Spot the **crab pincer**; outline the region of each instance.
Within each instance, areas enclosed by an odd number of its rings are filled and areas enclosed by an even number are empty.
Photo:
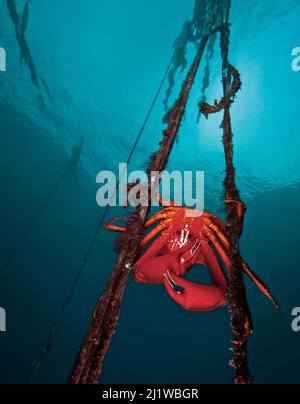
[[[220,286],[214,285],[201,285],[182,278],[169,271],[167,271],[164,276],[164,282],[167,292],[172,299],[185,310],[196,311],[208,311],[216,309],[218,307],[222,307],[227,304],[226,289]]]

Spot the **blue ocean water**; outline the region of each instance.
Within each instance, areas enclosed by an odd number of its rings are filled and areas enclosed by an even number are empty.
[[[96,174],[101,170],[117,170],[118,164],[126,160],[171,57],[173,43],[185,21],[192,17],[194,0],[117,0],[110,2],[99,0],[30,0],[26,37],[39,87],[34,84],[28,68],[20,63],[20,48],[13,21],[5,0],[0,0],[0,44],[7,52],[7,72],[0,72],[0,177],[1,187],[0,210],[1,230],[0,263],[10,262],[0,276],[0,304],[7,312],[7,333],[0,333],[0,383],[26,383],[55,320],[103,212],[96,204]],[[241,72],[243,87],[232,109],[237,177],[242,196],[248,207],[242,243],[242,255],[270,287],[283,307],[278,313],[248,280],[247,288],[256,330],[249,343],[250,370],[256,383],[299,383],[300,335],[291,331],[291,310],[300,305],[298,261],[298,235],[300,191],[299,139],[297,124],[299,106],[300,74],[291,70],[291,50],[300,45],[299,32],[300,3],[296,0],[234,0],[232,4],[230,60]],[[223,309],[208,313],[185,312],[170,300],[163,288],[137,284],[129,281],[119,324],[106,360],[101,383],[231,383],[232,370],[228,365],[231,336],[227,311]],[[102,230],[98,236],[97,247],[93,252],[35,381],[39,383],[65,383],[91,319],[92,310],[110,275],[116,258],[113,248],[115,236]],[[205,170],[205,209],[224,217],[222,184],[224,173],[224,159],[221,141],[220,114],[197,123],[197,111],[204,67],[203,63],[193,89],[177,143],[169,162],[169,170]],[[149,155],[156,150],[161,136],[165,85],[152,113],[131,164],[130,169],[144,169]],[[209,101],[220,97],[220,63],[217,44],[211,67]],[[74,159],[74,149],[84,140],[79,160]],[[16,0],[17,11],[22,14],[27,1]],[[119,209],[110,209],[110,218],[119,213]],[[176,78],[180,85],[186,72]],[[176,97],[177,85],[170,102]]]

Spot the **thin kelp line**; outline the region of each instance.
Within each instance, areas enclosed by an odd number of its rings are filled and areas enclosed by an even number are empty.
[[[225,198],[227,213],[227,236],[230,243],[229,255],[232,266],[228,289],[229,308],[234,345],[232,349],[233,355],[230,365],[235,369],[234,376],[234,384],[250,384],[251,380],[248,366],[247,351],[247,340],[249,336],[253,331],[252,319],[247,300],[246,291],[243,278],[243,265],[239,250],[239,242],[243,231],[244,215],[246,208],[245,204],[241,200],[240,193],[237,187],[235,177],[235,169],[233,159],[234,150],[230,108],[242,84],[238,70],[229,63],[229,46],[230,40],[229,17],[231,4],[231,0],[229,0],[229,8],[222,28],[220,31],[220,42],[222,62],[222,78],[224,94],[222,99],[214,105],[210,105],[205,102],[199,103],[200,110],[207,118],[209,114],[215,113],[224,110],[224,115],[222,124],[223,132],[223,140],[226,168],[226,175],[224,180]]]
[[[33,228],[37,223],[43,215],[53,197],[59,188],[66,178],[76,167],[80,158],[83,145],[83,137],[81,137],[79,144],[73,146],[71,157],[69,161],[67,166],[59,177],[39,208],[22,234],[12,248],[6,259],[4,261],[0,268],[0,278],[2,279],[6,272],[18,253],[18,250],[23,244]]]
[[[46,355],[51,349],[55,335],[62,321],[65,311],[69,304],[80,281],[82,274],[86,267],[90,258],[91,254],[94,250],[99,233],[103,226],[108,213],[110,209],[110,202],[106,207],[101,217],[83,258],[78,269],[75,274],[75,277],[72,283],[71,288],[61,306],[57,316],[46,341],[41,350],[32,372],[28,381],[28,384],[32,384],[37,376]],[[162,89],[168,74],[171,64],[171,60],[155,94],[152,102],[147,113],[127,159],[127,165],[129,165],[140,141],[145,129]],[[117,189],[126,172],[123,171],[116,186]],[[115,189],[110,201],[111,202],[115,196],[116,191]]]
[[[108,350],[119,319],[122,301],[129,273],[133,266],[139,251],[139,245],[144,233],[144,225],[151,203],[151,192],[148,192],[149,198],[147,206],[138,206],[134,212],[129,216],[127,223],[128,236],[122,246],[117,262],[107,286],[104,292],[100,298],[95,308],[92,322],[78,356],[73,370],[69,379],[69,384],[96,384],[101,374],[105,357]],[[209,36],[208,35],[203,38],[195,59],[189,71],[181,90],[180,95],[170,115],[167,129],[163,131],[163,137],[158,152],[153,155],[147,170],[148,176],[148,184],[149,190],[154,186],[158,186],[160,179],[160,174],[165,168],[174,145],[179,130],[190,92],[196,76]]]
[[[251,315],[247,300],[246,290],[243,277],[243,270],[242,261],[239,250],[239,242],[242,234],[244,221],[244,214],[239,214],[237,205],[233,204],[227,203],[227,233],[230,244],[229,256],[232,264],[232,274],[230,278],[228,290],[229,303],[229,309],[231,321],[231,327],[235,341],[240,341],[233,346],[233,357],[231,364],[234,369],[234,384],[250,384],[251,381],[248,364],[247,349],[247,338],[253,330]],[[241,199],[239,191],[236,184],[233,157],[234,150],[233,145],[233,136],[231,124],[231,118],[230,107],[236,93],[240,88],[239,74],[230,64],[228,58],[229,54],[230,32],[228,22],[230,18],[228,13],[223,30],[221,30],[221,52],[223,61],[222,68],[222,74],[224,94],[224,99],[227,98],[227,103],[224,107],[223,132],[223,142],[226,166],[226,175],[224,181],[225,196],[227,200],[235,200],[241,203],[246,208]],[[248,329],[244,328],[248,322]]]
[[[211,73],[210,68],[210,64],[213,58],[214,54],[214,50],[216,42],[217,35],[212,35],[209,41],[207,46],[206,63],[204,70],[204,76],[202,82],[201,95],[201,99],[200,103],[203,103],[207,101],[207,99],[206,92],[210,85],[210,79]],[[201,115],[201,111],[199,109],[198,119],[198,123],[199,123]]]
[[[24,63],[28,68],[30,72],[31,78],[33,84],[40,92],[40,97],[42,105],[45,107],[44,99],[40,90],[40,82],[42,83],[46,91],[46,93],[53,105],[54,103],[49,87],[44,79],[40,76],[38,72],[32,56],[31,51],[27,42],[25,33],[28,25],[29,17],[29,5],[32,0],[27,0],[22,14],[20,15],[18,14],[16,5],[15,0],[6,0],[8,11],[12,22],[15,28],[15,32],[17,41],[19,45],[20,51],[20,64]]]

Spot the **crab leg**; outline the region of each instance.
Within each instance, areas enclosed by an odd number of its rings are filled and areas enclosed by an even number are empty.
[[[153,216],[147,221],[146,222],[144,226],[146,228],[150,227],[156,223],[163,220],[171,219],[175,213],[175,210],[173,213],[173,208],[167,208],[162,211],[159,212]],[[103,226],[105,230],[120,232],[125,232],[128,230],[124,227],[120,227],[113,224],[118,220],[124,218],[120,216],[113,219]]]
[[[227,229],[227,227],[225,223],[220,219],[216,216],[210,213],[206,212],[204,212],[204,217],[211,220],[223,233],[226,233]]]
[[[160,193],[157,193],[157,200],[160,205],[160,206],[167,207],[175,207],[180,208],[183,206],[174,202],[168,201],[163,200]]]
[[[158,253],[163,249],[166,244],[168,240],[167,240],[166,236],[162,235],[156,239],[149,248],[147,248],[140,258],[138,260],[136,263],[136,265],[140,265],[149,260],[157,256]]]
[[[242,259],[242,265],[243,269],[247,275],[255,284],[261,291],[264,295],[268,297],[276,308],[278,309],[279,305],[273,297],[268,289],[264,284],[252,271],[246,263]],[[228,255],[228,251],[225,251],[224,247],[211,231],[205,234],[213,244],[225,265],[230,275],[232,272],[232,266],[231,261]]]
[[[246,262],[242,260],[242,266],[244,271],[248,276],[256,285],[272,302],[274,306],[278,309],[280,308],[278,303],[277,302],[273,297],[268,289],[264,284],[255,274],[250,268]],[[246,210],[246,206],[240,201],[236,200],[225,200],[225,203],[235,203],[239,206],[237,206],[239,219],[242,220]],[[224,243],[224,245],[227,250],[230,248],[225,245]],[[217,233],[218,235],[219,237],[219,233]],[[215,230],[214,227],[213,230]]]
[[[170,219],[174,216],[177,211],[177,210],[172,207],[171,207],[164,209],[155,214],[145,222],[145,228],[151,227],[153,225],[158,222],[163,220]]]
[[[258,279],[258,278],[254,273],[249,267],[247,263],[244,261],[242,261],[243,270],[248,276],[256,285],[272,302],[276,309],[280,309],[280,307],[277,301],[273,297],[268,289],[264,283]]]
[[[118,220],[122,218],[123,217],[117,217],[111,220],[111,221],[104,225],[104,229],[106,230],[120,232],[127,232],[127,229],[122,227],[116,226],[112,223],[114,223]]]
[[[215,248],[217,252],[221,258],[229,272],[230,274],[231,270],[231,262],[228,256],[223,247],[223,246],[211,230],[211,229],[206,228],[207,232],[203,234],[205,234],[205,235],[211,242]]]
[[[244,215],[247,209],[246,205],[242,202],[238,200],[230,199],[223,201],[227,204],[235,204],[237,205],[237,209],[239,220],[243,221]]]
[[[222,230],[220,230],[219,226],[218,226],[210,219],[205,219],[205,221],[204,222],[207,227],[208,228],[213,230],[217,235],[227,250],[228,248],[229,250],[230,244],[227,238]]]
[[[209,228],[213,230],[217,235],[222,242],[226,250],[225,252],[222,246],[214,236],[213,233],[209,234],[208,237],[214,245],[229,272],[230,272],[231,264],[230,260],[226,251],[228,251],[230,247],[230,243],[226,237],[220,229],[216,225],[207,223]],[[247,275],[255,284],[262,292],[264,294],[269,298],[277,309],[279,309],[279,305],[273,297],[268,289],[260,279],[254,274],[245,261],[242,261],[243,270]],[[244,215],[245,205],[238,201],[232,200],[227,200],[226,203],[238,203],[239,215]],[[216,219],[213,216],[212,220]],[[208,217],[211,215],[209,213]],[[217,218],[221,223],[221,221]]]
[[[145,236],[141,242],[140,245],[141,248],[145,247],[146,243],[147,244],[162,231],[166,229],[169,225],[170,224],[172,219],[168,219],[158,225]]]

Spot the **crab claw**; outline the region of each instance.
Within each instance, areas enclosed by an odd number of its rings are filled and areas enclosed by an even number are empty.
[[[196,259],[201,260],[196,253],[200,245],[197,240],[194,245],[190,243],[178,250],[172,253],[167,252],[167,253],[160,255],[167,241],[166,237],[162,235],[150,246],[146,252],[136,263],[134,267],[134,280],[140,283],[157,284],[163,284],[164,280],[164,274],[169,267],[174,272],[179,275],[185,274]]]
[[[166,269],[170,264],[170,259],[169,254],[163,255],[142,263],[137,262],[134,269],[134,280],[139,283],[152,284],[162,284],[164,277],[164,273]]]
[[[164,274],[164,283],[167,291],[170,297],[185,310],[194,311],[209,311],[227,305],[226,291],[225,288],[214,285],[200,285],[186,280],[168,271]]]

